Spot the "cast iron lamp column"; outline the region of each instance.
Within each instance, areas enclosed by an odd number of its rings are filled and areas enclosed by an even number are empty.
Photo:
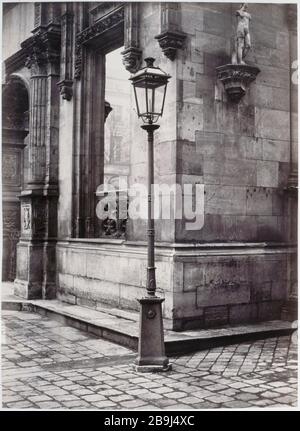
[[[155,235],[153,212],[153,197],[154,169],[154,132],[161,126],[153,124],[162,114],[164,105],[167,83],[170,76],[166,74],[159,68],[153,66],[154,58],[145,59],[147,65],[130,78],[133,82],[138,115],[146,123],[140,127],[147,131],[148,137],[148,217],[147,268],[146,296],[138,300],[141,306],[140,311],[140,322],[139,333],[138,356],[134,365],[136,370],[142,372],[167,371],[171,369],[171,365],[165,353],[162,312],[162,303],[164,299],[156,296],[155,255],[154,245]],[[159,88],[163,91],[158,98],[156,91]],[[140,95],[145,96],[145,101],[138,100]],[[144,109],[141,110],[141,103],[144,102]],[[143,90],[141,95],[138,94],[139,89]]]

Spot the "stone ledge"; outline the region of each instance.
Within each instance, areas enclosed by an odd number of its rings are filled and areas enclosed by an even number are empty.
[[[2,300],[2,309],[35,312],[62,322],[78,329],[88,332],[102,338],[137,351],[138,343],[138,323],[135,312],[132,316],[130,312],[118,316],[113,314],[113,309],[106,308],[101,311],[92,310],[81,306],[63,303],[57,300],[24,300],[10,297]],[[295,330],[290,322],[276,320],[256,324],[227,327],[205,330],[190,330],[178,333],[170,330],[165,330],[165,343],[166,351],[167,355],[181,354],[215,347],[228,345],[246,341],[291,334]]]

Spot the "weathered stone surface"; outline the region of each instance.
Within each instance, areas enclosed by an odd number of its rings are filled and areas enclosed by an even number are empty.
[[[212,182],[209,180],[213,179],[214,183],[219,184],[225,185],[248,186],[252,186],[256,185],[256,162],[249,160],[229,160],[217,161],[212,158],[206,157],[204,161],[204,167],[203,169],[205,181],[208,177],[208,182]]]
[[[213,54],[217,55],[218,54],[222,54],[227,51],[228,52],[229,45],[230,41],[224,37],[207,33],[196,30],[196,44],[199,48],[199,50]]]
[[[65,272],[69,274],[79,275],[82,276],[86,276],[87,274],[87,259],[87,255],[79,252],[75,252],[67,251],[65,261]]]
[[[225,186],[209,185],[205,187],[206,192],[205,199],[205,214],[217,214],[246,215],[246,188],[242,187]]]
[[[196,307],[197,303],[196,302],[196,292],[185,292],[180,293],[176,292],[173,297],[174,299],[174,303],[173,318],[184,318],[196,316],[203,316],[203,310]]]
[[[237,305],[231,305],[229,308],[229,323],[232,324],[240,323],[245,322],[255,322],[257,319],[257,305],[255,304],[239,304]]]
[[[62,302],[66,302],[72,304],[76,304],[76,296],[74,295],[69,294],[58,291],[57,294],[57,299],[61,300]]]
[[[196,152],[196,146],[194,142],[182,141],[178,141],[177,165],[177,173],[180,174],[197,175],[199,176],[203,174],[203,155]]]
[[[253,104],[258,107],[270,109],[275,110],[289,111],[290,108],[289,103],[290,103],[289,98],[289,94],[285,88],[277,88],[264,85],[257,85],[253,86],[253,90],[252,94],[253,100]]]
[[[272,215],[272,208],[273,196],[272,189],[257,187],[247,188],[246,201],[246,209],[247,215]]]
[[[203,17],[204,28],[204,32],[206,33],[223,37],[226,39],[231,36],[231,25],[230,27],[231,19],[231,11],[229,6],[226,14],[224,11],[219,11],[213,10],[215,11],[204,10]]]
[[[69,274],[58,273],[58,281],[59,289],[60,293],[67,292],[72,292],[74,285],[74,276]]]
[[[201,10],[199,10],[199,7],[194,7],[197,6],[190,3],[182,3],[182,18],[181,22],[182,30],[186,33],[193,35],[195,34],[195,30],[199,30],[202,31],[204,23],[203,22],[203,14]]]
[[[262,302],[258,303],[258,319],[261,320],[265,320],[278,319],[280,318],[281,310],[283,302],[281,301],[265,301],[267,302]]]
[[[271,300],[271,294],[272,282],[270,281],[265,282],[261,283],[261,282],[255,280],[255,281],[252,286],[251,291],[251,302],[255,303],[256,302],[267,301]]]
[[[257,161],[257,185],[263,187],[278,187],[278,169],[279,167],[278,162],[268,161]]]
[[[200,266],[193,264],[195,263],[186,263],[183,267],[183,291],[195,291],[197,290],[197,286],[203,284],[204,282],[204,270],[203,266],[199,265]]]
[[[230,279],[226,279],[226,275],[221,278],[213,280],[206,279],[206,284],[197,287],[197,293],[196,297],[197,301],[197,306],[200,307],[214,306],[232,304],[248,303],[250,300],[250,288],[248,283],[237,281]]]
[[[196,78],[198,74],[202,74],[204,69],[203,68],[203,64],[201,63],[194,63],[188,60],[181,63],[179,63],[177,71],[177,79],[189,81],[193,82],[196,81]]]
[[[205,308],[204,317],[204,323],[206,327],[210,327],[226,325],[228,323],[229,319],[229,314],[228,307],[224,306],[217,306],[215,307],[209,307]]]
[[[195,130],[203,130],[203,103],[202,99],[198,98],[191,98],[190,101],[184,101],[182,109],[178,112],[179,118],[178,131],[179,139],[186,140],[194,142],[195,140]]]
[[[278,224],[278,217],[274,216],[258,216],[257,219],[257,232],[258,238],[263,239],[266,241],[282,241],[283,239],[283,233]]]
[[[287,281],[285,282],[273,280],[272,282],[271,293],[271,299],[274,300],[281,300],[286,301],[288,298],[288,290],[287,285],[288,287],[288,283]],[[285,274],[285,271],[282,275],[283,278]]]
[[[247,136],[241,136],[239,140],[240,145],[241,147],[241,151],[245,158],[248,159],[253,159],[262,160],[263,155],[262,140],[263,139]]]
[[[287,70],[276,67],[264,66],[265,67],[261,67],[261,72],[258,77],[257,80],[257,84],[259,84],[273,87],[280,88],[288,89],[289,83],[289,73]]]
[[[269,140],[265,139],[262,141],[263,149],[263,160],[277,161],[282,162],[289,162],[290,158],[290,145],[289,141]]]
[[[289,140],[289,115],[287,111],[272,110],[261,108],[255,108],[255,118],[256,136],[269,139],[282,140]]]

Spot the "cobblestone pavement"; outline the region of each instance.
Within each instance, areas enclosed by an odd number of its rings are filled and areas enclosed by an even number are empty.
[[[3,408],[24,409],[30,408],[39,409],[119,409],[140,410],[226,408],[259,408],[297,407],[297,351],[295,343],[287,336],[217,348],[172,358],[173,369],[170,373],[148,374],[139,374],[127,366],[133,362],[135,353],[127,349],[33,313],[13,311],[2,311],[2,396]]]

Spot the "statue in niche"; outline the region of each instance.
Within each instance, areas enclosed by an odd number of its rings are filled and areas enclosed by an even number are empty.
[[[251,41],[250,37],[249,24],[251,19],[251,15],[247,12],[248,8],[247,4],[245,2],[240,8],[240,9],[236,11],[237,22],[237,26],[235,38],[235,49],[232,56],[232,64],[240,64],[245,65],[244,60],[249,51],[251,47]]]

